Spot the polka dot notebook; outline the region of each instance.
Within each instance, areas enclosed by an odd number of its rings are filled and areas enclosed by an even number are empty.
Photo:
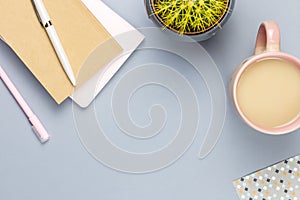
[[[292,158],[285,160],[274,165],[241,178],[233,182],[235,188],[241,200],[300,200],[300,155]]]

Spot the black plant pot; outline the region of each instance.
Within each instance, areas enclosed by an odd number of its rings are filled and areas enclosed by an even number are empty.
[[[154,5],[156,2],[156,0],[143,0],[145,1],[145,5],[148,16],[156,25],[165,29],[172,34],[183,34],[188,36],[192,38],[197,41],[203,41],[208,39],[215,35],[217,31],[219,31],[227,21],[231,15],[232,12],[234,7],[235,1],[236,0],[229,0],[228,4],[227,9],[222,16],[214,26],[210,27],[209,26],[206,30],[199,32],[188,32],[180,33],[180,31],[175,29],[172,27],[166,26],[164,22],[160,17],[160,16],[156,14],[155,10]],[[173,0],[176,1],[178,0]]]

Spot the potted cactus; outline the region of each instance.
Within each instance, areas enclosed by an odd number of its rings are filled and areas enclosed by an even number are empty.
[[[209,38],[215,34],[225,23],[229,17],[233,8],[234,4],[234,0],[145,0],[146,9],[150,18],[157,24],[165,29],[168,29],[178,34],[184,35],[188,35],[199,41],[205,40]]]

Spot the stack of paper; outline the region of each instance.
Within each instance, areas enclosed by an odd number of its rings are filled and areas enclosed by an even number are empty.
[[[87,106],[96,95],[93,91],[93,98],[87,97],[86,89],[95,88],[95,80],[101,84],[97,86],[97,91],[102,88],[119,68],[122,62],[112,65],[109,64],[128,47],[120,42],[113,38],[122,31],[134,30],[131,26],[121,19],[101,2],[97,0],[66,0],[62,1],[58,0],[44,0],[44,3],[59,36],[64,49],[69,59],[74,72],[77,79],[78,87],[74,88],[65,73],[46,33],[42,26],[40,25],[30,0],[9,0],[11,1],[0,0],[0,36],[15,52],[34,75],[54,99],[58,104],[63,101],[75,91],[72,97],[80,106]],[[138,39],[134,40],[130,48],[136,48],[141,41],[143,37],[140,33]],[[119,32],[113,31],[117,27]],[[105,12],[105,15],[98,13]]]

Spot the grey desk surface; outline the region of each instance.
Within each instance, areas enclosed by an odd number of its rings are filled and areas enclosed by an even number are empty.
[[[107,167],[96,160],[88,153],[80,142],[73,116],[72,100],[66,100],[62,105],[57,105],[11,50],[1,41],[0,46],[0,62],[24,97],[52,135],[51,141],[42,146],[32,133],[27,120],[3,84],[0,84],[0,133],[0,199],[6,200],[29,199],[105,199],[109,200],[126,199],[136,200],[141,199],[170,199],[174,200],[185,199],[210,199],[214,200],[237,199],[232,183],[234,179],[276,162],[300,153],[300,130],[284,136],[269,136],[256,132],[243,123],[235,113],[229,100],[227,103],[227,114],[223,132],[217,145],[208,157],[203,160],[197,158],[199,147],[203,139],[203,134],[199,133],[193,144],[179,160],[167,168],[151,173],[136,175],[120,172]],[[257,28],[262,21],[271,19],[277,21],[281,27],[282,41],[282,50],[296,56],[300,57],[300,37],[299,14],[300,2],[296,0],[283,1],[279,0],[250,0],[245,1],[237,1],[233,15],[223,29],[212,39],[201,43],[216,63],[226,85],[235,67],[245,58],[252,54]],[[146,17],[143,0],[104,0],[108,5],[137,28],[153,27],[152,22]],[[172,105],[176,103],[170,94],[165,94],[161,88],[153,86],[139,92],[132,101],[131,106],[133,118],[139,123],[147,123],[147,118],[144,112],[152,102],[151,94],[155,94],[157,101],[168,101],[172,111]],[[99,110],[104,109],[107,104],[107,95],[114,86],[114,80],[133,67],[136,60],[142,60],[154,54],[158,58],[164,59],[163,54],[154,50],[153,53],[145,51],[136,52],[118,73],[96,100]],[[128,150],[139,151],[142,146],[136,143],[122,143],[122,137],[116,136],[122,132],[115,131],[114,124],[108,121],[105,128],[111,130],[111,138]],[[200,99],[202,91],[194,84],[195,90]],[[171,59],[167,59],[169,66],[177,65]],[[187,79],[193,79],[193,73],[186,73]],[[179,120],[171,114],[169,120]],[[201,113],[205,116],[208,111],[204,109]],[[204,81],[199,78],[199,85]],[[136,110],[132,104],[138,105]],[[101,119],[101,111],[98,118]],[[136,146],[127,144],[137,144]]]

